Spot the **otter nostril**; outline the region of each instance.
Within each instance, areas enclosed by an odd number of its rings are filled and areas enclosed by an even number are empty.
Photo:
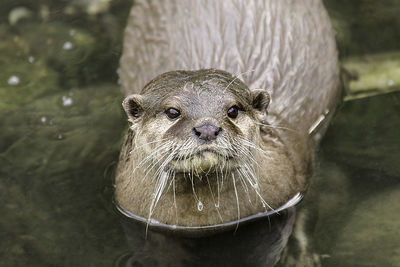
[[[222,128],[218,127],[217,131],[215,132],[215,136],[217,136],[222,132]]]
[[[193,128],[193,130],[196,136],[200,137],[201,136],[201,132],[200,132],[195,128]]]
[[[193,128],[193,131],[198,138],[202,140],[209,141],[216,139],[218,135],[222,132],[222,129],[219,127],[209,124],[205,124],[198,127]]]

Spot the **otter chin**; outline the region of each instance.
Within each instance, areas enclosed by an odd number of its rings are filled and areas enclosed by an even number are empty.
[[[211,150],[202,150],[186,156],[186,159],[177,158],[179,159],[173,160],[170,164],[171,168],[176,172],[189,173],[191,172],[200,173],[207,171],[221,164],[224,164],[226,159],[221,155]]]

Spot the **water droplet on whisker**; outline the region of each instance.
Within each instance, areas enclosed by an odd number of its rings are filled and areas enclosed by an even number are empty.
[[[199,200],[197,205],[197,209],[200,211],[202,211],[204,206],[203,207],[203,203]]]

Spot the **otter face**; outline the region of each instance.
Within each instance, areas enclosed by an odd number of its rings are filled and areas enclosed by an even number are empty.
[[[307,144],[307,137],[299,134],[294,130],[283,127],[275,127],[267,123],[267,109],[270,98],[265,90],[251,90],[242,82],[228,73],[217,70],[210,70],[168,72],[157,77],[145,86],[140,95],[130,95],[124,100],[123,105],[131,124],[120,160],[116,177],[116,199],[121,206],[138,215],[147,216],[168,224],[179,224],[191,226],[210,225],[220,222],[227,222],[264,211],[273,210],[280,207],[298,193],[305,190],[310,169],[310,160]]]
[[[243,163],[243,158],[251,158],[251,147],[259,136],[260,123],[264,121],[269,101],[269,96],[265,90],[252,91],[237,78],[226,72],[211,69],[188,72],[178,71],[162,74],[145,86],[141,95],[130,95],[122,103],[132,125],[131,129],[135,132],[135,146],[142,148],[143,155],[151,155],[160,162],[149,162],[158,173],[167,172],[178,174],[190,174],[200,178],[207,173],[234,169]]]

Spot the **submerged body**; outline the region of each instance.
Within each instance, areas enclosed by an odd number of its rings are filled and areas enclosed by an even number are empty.
[[[119,206],[136,215],[168,224],[188,226],[212,225],[231,221],[265,211],[277,209],[297,194],[306,191],[310,177],[313,151],[340,96],[338,63],[333,32],[321,1],[312,0],[298,1],[283,0],[265,1],[183,1],[171,0],[167,1],[135,1],[126,30],[120,75],[125,95],[124,107],[131,123],[121,154],[116,176],[116,200]]]

